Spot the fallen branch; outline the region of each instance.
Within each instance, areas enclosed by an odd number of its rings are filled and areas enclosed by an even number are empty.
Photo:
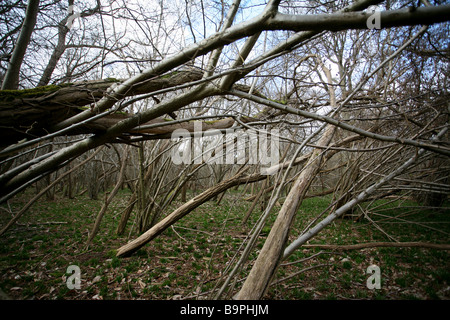
[[[0,146],[5,147],[25,138],[30,139],[47,135],[50,132],[55,132],[62,129],[58,127],[61,122],[83,113],[91,112],[89,107],[84,111],[77,107],[83,107],[97,102],[106,95],[111,88],[123,82],[122,80],[107,79],[106,80],[88,81],[64,85],[51,85],[32,89],[16,90],[0,90],[0,133],[3,138],[0,142]],[[177,71],[169,74],[144,81],[128,89],[120,98],[155,92],[159,90],[172,88],[201,79],[203,73],[193,70],[187,71]],[[78,128],[72,134],[87,133],[90,129],[93,133],[98,127],[102,128],[110,123],[115,124],[119,119],[111,115],[107,120],[98,120],[98,123]],[[97,114],[92,112],[91,116]]]
[[[389,174],[360,193],[355,197],[344,205],[343,205],[325,218],[315,226],[300,236],[285,249],[283,259],[285,259],[291,255],[297,248],[303,246],[307,241],[311,239],[324,228],[327,226],[337,218],[353,208],[360,203],[364,201],[382,186],[394,178],[398,176],[417,161],[426,151],[422,147],[415,155]],[[437,140],[447,132],[447,127],[444,127],[433,140]]]
[[[303,273],[313,269],[322,267],[331,266],[331,264],[318,264],[320,265],[316,265],[305,268],[286,277],[278,280],[271,283],[270,286],[279,284],[280,283],[290,279]]]
[[[126,244],[118,249],[117,254],[118,257],[125,257],[130,255],[152,240],[176,222],[188,214],[193,210],[208,200],[230,188],[241,184],[255,182],[266,178],[266,176],[258,173],[248,176],[242,176],[243,172],[239,172],[235,176],[208,189],[199,195],[193,198],[175,210],[155,225],[150,229],[134,240]]]
[[[370,243],[364,243],[349,245],[337,245],[319,244],[315,244],[303,245],[302,248],[314,248],[336,250],[354,250],[370,248],[383,247],[395,247],[399,248],[414,247],[431,249],[446,250],[450,250],[450,244],[440,244],[421,242],[374,242]]]

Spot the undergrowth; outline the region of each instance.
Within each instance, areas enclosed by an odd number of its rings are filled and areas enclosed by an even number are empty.
[[[12,299],[211,299],[221,286],[228,272],[239,258],[248,235],[262,212],[258,205],[246,225],[241,222],[251,203],[244,201],[240,190],[228,191],[218,206],[214,200],[206,203],[168,229],[129,258],[120,259],[115,256],[115,250],[138,235],[133,225],[134,215],[130,218],[125,233],[119,237],[116,233],[117,223],[130,195],[129,191],[123,189],[115,199],[104,218],[98,234],[90,247],[86,247],[86,241],[102,204],[102,200],[91,200],[83,196],[74,199],[58,198],[54,201],[39,200],[0,240],[0,289]],[[280,266],[265,299],[448,299],[450,295],[450,277],[449,252],[444,250],[417,248],[377,248],[342,251],[310,247],[299,249]],[[309,245],[318,244],[344,245],[384,241],[416,241],[438,243],[449,243],[449,212],[435,208],[420,210],[413,201],[402,201],[400,209],[396,201],[380,200],[354,212],[352,217],[337,220],[311,240]],[[290,234],[291,242],[330,204],[331,197],[306,199],[299,210]],[[249,262],[239,271],[233,288],[225,292],[222,298],[231,298],[237,291],[261,248],[279,209],[279,204],[275,208],[249,257]],[[0,211],[0,223],[3,227],[11,217],[6,210],[17,211],[32,197],[30,193],[14,199]],[[369,289],[367,284],[369,265],[377,265],[380,269],[381,289]],[[66,270],[71,264],[80,267],[80,288],[69,289],[67,284],[71,276]],[[174,202],[172,209],[176,208],[181,202]]]

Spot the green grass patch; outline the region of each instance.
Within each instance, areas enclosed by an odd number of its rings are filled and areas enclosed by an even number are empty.
[[[209,292],[220,287],[224,279],[224,271],[229,271],[239,256],[247,235],[262,213],[260,206],[256,206],[248,222],[243,225],[242,220],[251,203],[243,200],[242,189],[228,191],[219,206],[212,200],[193,211],[129,258],[122,259],[116,258],[116,249],[140,234],[133,228],[134,212],[124,234],[120,236],[115,234],[120,214],[109,212],[105,215],[92,247],[86,248],[86,242],[103,200],[91,200],[83,196],[73,199],[59,198],[55,201],[40,200],[0,240],[0,288],[9,295],[18,299],[170,299],[174,297],[203,298],[212,296]],[[378,248],[344,251],[315,248],[301,249],[282,263],[298,263],[280,266],[273,281],[284,280],[269,287],[266,298],[275,299],[449,299],[450,268],[449,251],[418,248]],[[422,210],[412,201],[396,202],[384,200],[362,205],[372,220],[365,219],[357,209],[351,218],[338,219],[311,240],[309,244],[347,245],[392,240],[449,243],[450,225],[449,214],[442,210]],[[291,229],[289,241],[294,241],[332,201],[332,196],[325,197],[305,199],[299,209]],[[249,263],[236,273],[239,279],[245,278],[271,230],[280,207],[276,205],[249,257]],[[369,276],[365,271],[374,263],[381,269],[381,290],[367,289],[366,282]],[[68,289],[66,282],[70,274],[66,273],[67,267],[74,264],[81,268],[81,290]],[[131,193],[125,190],[119,193],[111,207],[119,213]],[[19,210],[32,195],[26,193],[8,204],[15,211]],[[0,219],[1,226],[8,222],[9,216],[2,214]],[[237,282],[234,291],[238,290],[242,282]],[[181,202],[172,204],[172,209],[176,208]],[[195,192],[188,192],[188,196],[194,196]]]

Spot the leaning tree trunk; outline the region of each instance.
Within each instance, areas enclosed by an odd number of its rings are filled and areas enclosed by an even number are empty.
[[[200,205],[211,199],[215,196],[234,186],[246,183],[250,183],[264,179],[267,176],[260,174],[254,174],[250,176],[243,176],[243,171],[239,172],[233,177],[208,189],[199,195],[193,198],[178,208],[136,239],[119,248],[117,252],[117,257],[123,257],[131,255],[133,253],[160,234],[170,226],[185,216]]]
[[[36,22],[37,14],[39,10],[39,0],[29,0],[24,21],[16,44],[13,51],[12,56],[9,62],[8,69],[3,80],[1,89],[3,90],[10,89],[14,90],[18,88],[19,82],[19,78],[20,70],[25,54],[27,48],[31,38]]]
[[[114,188],[108,196],[105,201],[99,213],[98,214],[91,233],[88,238],[87,245],[91,244],[99,229],[101,221],[102,221],[103,217],[107,210],[109,205],[119,190],[122,184],[124,179],[125,169],[127,161],[127,156],[128,148],[125,148],[122,157],[121,166],[119,175],[118,180]]]
[[[287,241],[291,225],[298,208],[302,201],[309,187],[327,159],[324,155],[325,153],[322,148],[329,146],[336,130],[335,126],[328,124],[320,127],[319,130],[312,134],[305,142],[321,131],[325,126],[325,130],[318,142],[319,147],[314,149],[308,160],[307,164],[295,181],[282,207],[263,247],[250,273],[243,286],[235,298],[239,299],[261,299],[267,290],[281,260],[284,248]],[[336,107],[336,98],[334,88],[330,85],[328,88],[330,98],[330,105],[334,108],[334,113],[338,111]],[[321,59],[317,56],[317,62],[326,75],[329,84],[333,83],[330,70],[322,63]]]
[[[355,206],[364,201],[376,191],[385,184],[401,174],[407,169],[413,165],[426,153],[426,149],[421,149],[400,166],[364,190],[348,202],[329,215],[320,222],[299,237],[285,249],[282,259],[286,259],[298,248],[314,237],[316,235],[323,229],[336,219],[355,207]],[[448,129],[444,128],[438,135],[437,138]]]
[[[288,237],[291,224],[299,206],[306,192],[312,181],[322,166],[322,149],[317,148],[311,155],[305,168],[295,181],[282,207],[263,247],[252,269],[243,286],[235,298],[242,300],[254,300],[261,299],[265,293],[281,260],[284,248]],[[323,135],[318,143],[321,146],[327,146],[330,142],[335,130],[334,126],[328,125]]]

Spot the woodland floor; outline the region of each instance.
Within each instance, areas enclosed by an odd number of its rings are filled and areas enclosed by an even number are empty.
[[[121,259],[115,257],[115,250],[138,235],[135,229],[131,231],[134,219],[132,215],[123,236],[116,236],[117,222],[130,194],[127,190],[122,190],[115,199],[104,218],[99,232],[92,246],[86,249],[86,241],[103,200],[90,200],[85,195],[70,199],[58,196],[51,202],[42,197],[0,240],[0,289],[12,299],[65,299],[69,300],[116,299],[150,299],[154,300],[211,299],[213,290],[221,284],[223,271],[233,266],[232,257],[240,257],[239,250],[251,227],[261,213],[256,208],[248,224],[242,226],[242,218],[251,203],[243,200],[238,190],[227,192],[219,207],[213,200],[204,204],[130,257]],[[346,251],[337,251],[309,248],[298,250],[287,262],[313,257],[307,261],[280,267],[274,282],[295,275],[271,286],[265,298],[274,300],[335,299],[381,299],[385,300],[414,299],[450,299],[450,251],[419,248],[377,248]],[[386,233],[400,241],[419,241],[437,243],[450,243],[450,212],[443,210],[416,210],[412,208],[396,209],[396,203],[389,203],[381,214],[370,217],[377,223],[363,219],[356,223],[351,219],[339,219],[310,242],[341,245],[389,240]],[[306,199],[300,210],[291,233],[292,240],[318,214],[329,205],[330,197]],[[366,283],[368,276],[366,269],[374,263],[381,269],[381,289],[368,289]],[[78,265],[81,271],[81,288],[70,290],[66,285],[68,265]],[[25,194],[10,201],[9,206],[17,212],[34,194]],[[10,219],[10,215],[0,208],[0,228]],[[261,248],[270,228],[266,227],[256,248]],[[243,279],[252,265],[248,264],[238,279]],[[233,294],[242,284],[238,280]],[[415,203],[402,204],[414,208]],[[254,259],[258,252],[254,252],[249,259]],[[232,296],[221,296],[228,299]]]

